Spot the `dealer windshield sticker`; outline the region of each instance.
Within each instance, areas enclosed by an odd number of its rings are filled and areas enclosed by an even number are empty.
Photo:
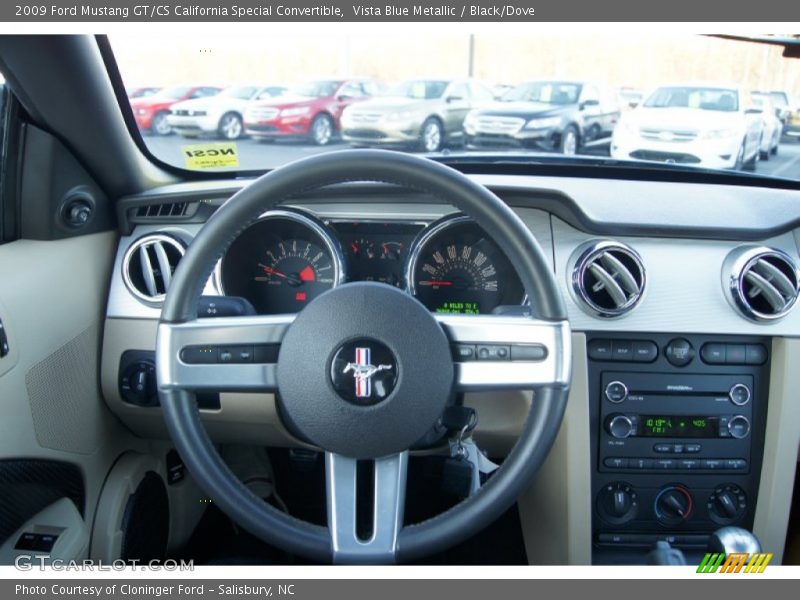
[[[238,152],[236,143],[209,143],[205,144],[195,144],[182,146],[182,150],[185,160],[186,168],[191,169],[208,169],[238,167],[239,163]]]

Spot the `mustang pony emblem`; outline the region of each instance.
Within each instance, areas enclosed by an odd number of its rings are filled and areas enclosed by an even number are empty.
[[[370,348],[356,347],[356,362],[348,362],[343,371],[343,373],[353,372],[355,378],[356,388],[356,396],[360,398],[367,398],[371,396],[372,388],[370,379],[378,372],[392,369],[392,365],[383,364],[379,365],[372,365],[370,361]]]

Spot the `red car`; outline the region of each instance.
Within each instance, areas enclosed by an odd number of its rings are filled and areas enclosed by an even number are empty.
[[[269,140],[279,138],[295,138],[308,139],[318,145],[324,145],[330,142],[340,129],[340,118],[344,109],[352,103],[367,99],[381,92],[383,86],[380,82],[370,79],[348,79],[346,80],[320,80],[308,82],[294,89],[287,95],[271,100],[255,102],[245,111],[244,118],[245,133],[256,140]]]
[[[164,88],[154,95],[133,99],[131,101],[131,106],[139,129],[158,135],[167,135],[171,133],[171,128],[166,118],[170,111],[170,107],[176,102],[216,95],[222,89],[214,86],[175,86]]]

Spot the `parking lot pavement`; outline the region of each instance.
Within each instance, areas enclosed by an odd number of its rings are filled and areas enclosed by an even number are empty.
[[[322,147],[295,141],[280,141],[269,143],[261,143],[248,139],[242,139],[237,142],[239,157],[239,169],[244,170],[261,170],[273,168],[300,158],[338,149],[346,149],[349,145],[339,142],[330,144]],[[780,145],[778,155],[770,157],[769,161],[761,161],[757,164],[756,173],[792,179],[800,179],[800,143],[788,142]],[[175,135],[161,137],[148,135],[143,138],[155,156],[169,163],[184,167],[183,146],[215,141],[209,140],[185,139]],[[591,155],[602,155],[607,152],[607,148],[599,147],[591,150]]]

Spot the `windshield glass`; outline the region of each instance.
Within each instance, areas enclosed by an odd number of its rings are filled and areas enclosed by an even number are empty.
[[[401,97],[420,100],[426,100],[438,98],[442,96],[447,88],[448,81],[413,80],[404,82],[390,89],[386,94],[390,96]]]
[[[549,104],[560,104],[560,105],[577,103],[580,95],[582,86],[578,84],[555,82],[533,82],[520,85],[506,93],[502,98],[503,101],[512,102],[533,102]]]
[[[324,97],[331,96],[336,92],[337,88],[341,85],[341,81],[314,81],[296,86],[293,90],[293,93],[299,96],[312,97]]]
[[[683,87],[664,87],[657,90],[645,101],[644,106],[648,108],[685,108],[729,112],[737,112],[739,103],[738,91],[730,89]]]
[[[187,96],[192,88],[189,86],[177,86],[173,87],[169,87],[161,90],[152,96],[167,99],[179,100]]]
[[[638,177],[664,177],[654,171],[709,170],[730,175],[752,174],[800,181],[800,59],[783,57],[783,47],[739,39],[667,31],[623,36],[590,32],[524,34],[521,29],[514,32],[442,30],[435,36],[412,36],[411,29],[401,27],[378,35],[365,31],[315,33],[289,27],[279,36],[116,33],[108,36],[123,82],[128,89],[161,88],[153,97],[131,99],[132,133],[154,158],[182,169],[227,172],[263,172],[312,154],[351,148],[378,148],[441,157],[448,161],[508,161],[570,165],[579,161],[606,170],[635,168]],[[174,103],[217,95],[213,102],[172,108]]]
[[[219,94],[220,96],[234,98],[242,100],[250,100],[259,89],[257,86],[237,86],[224,89]]]

